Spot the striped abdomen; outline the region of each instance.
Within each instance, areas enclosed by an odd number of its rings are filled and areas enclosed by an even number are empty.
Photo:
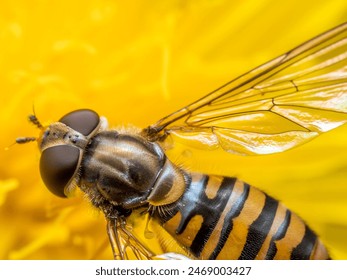
[[[191,174],[191,180],[187,183],[186,190],[181,198],[168,206],[162,206],[157,212],[157,217],[168,232],[180,243],[188,249],[196,258],[207,259],[325,259],[329,258],[327,251],[313,231],[295,214],[286,208],[283,204],[257,189],[235,178],[197,174]]]

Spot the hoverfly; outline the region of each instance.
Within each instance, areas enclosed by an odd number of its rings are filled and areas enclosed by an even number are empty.
[[[220,148],[228,152],[243,155],[255,155],[279,153],[307,142],[321,134],[347,122],[347,22],[242,75],[193,103],[167,116],[143,130],[115,130],[107,128],[107,120],[91,110],[84,109],[71,112],[44,128],[34,115],[28,119],[42,131],[38,138],[30,137],[17,138],[16,143],[37,141],[41,152],[40,166],[41,176],[48,189],[58,196],[65,198],[76,185],[85,193],[93,205],[103,212],[107,221],[107,230],[115,259],[128,259],[131,254],[139,259],[151,259],[155,257],[149,248],[140,242],[127,223],[134,213],[145,214],[158,223],[183,249],[183,253],[173,255],[178,258],[185,256],[194,259],[329,259],[327,251],[314,232],[296,215],[279,202],[256,188],[236,178],[190,172],[172,163],[165,154],[164,145],[170,136],[210,149]],[[170,252],[161,257],[170,258]]]

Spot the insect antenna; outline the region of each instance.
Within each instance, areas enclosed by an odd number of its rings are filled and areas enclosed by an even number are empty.
[[[35,137],[20,137],[16,138],[14,145],[15,143],[20,144],[26,144],[26,143],[35,141],[38,139]]]
[[[43,127],[39,120],[38,119],[35,114],[32,114],[28,116],[28,119],[29,121],[40,129],[44,128]]]
[[[20,137],[16,138],[15,142],[9,146],[5,148],[5,150],[9,150],[9,148],[16,144],[25,144],[31,142],[37,141],[37,138],[35,137]],[[38,128],[42,130],[44,129],[43,125],[40,122],[36,116],[34,106],[33,107],[33,114],[32,114],[28,116],[28,120]]]
[[[34,104],[32,110],[33,110],[33,114],[29,115],[28,118],[29,121],[40,129],[43,129],[43,125],[40,122],[36,116],[35,109]]]
[[[13,143],[9,146],[5,147],[5,149],[6,151],[14,145],[17,144],[24,144],[35,141],[38,139],[35,137],[19,137],[17,138],[16,139],[14,143]]]

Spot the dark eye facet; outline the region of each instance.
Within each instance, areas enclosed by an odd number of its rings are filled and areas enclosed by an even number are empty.
[[[95,112],[91,110],[87,109],[80,109],[82,110],[77,110],[69,113],[62,117],[59,121],[59,122],[63,123],[68,126],[86,136],[88,136],[99,124],[100,120],[99,115]]]
[[[75,172],[78,167],[80,152],[78,148],[72,146],[64,145],[59,145],[48,148],[42,152],[40,163],[40,170],[41,176],[45,184],[50,191],[54,194],[61,197],[66,197],[64,190],[67,185],[72,178]]]

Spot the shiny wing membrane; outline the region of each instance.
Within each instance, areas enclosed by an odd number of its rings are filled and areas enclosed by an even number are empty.
[[[325,132],[337,127],[347,122],[347,22],[318,36],[277,58],[233,80],[193,103],[162,119],[145,130],[150,140],[157,138],[163,133],[169,134],[182,139],[188,144],[206,149],[215,149],[220,147],[228,152],[246,155],[268,154],[281,152],[302,144]]]

